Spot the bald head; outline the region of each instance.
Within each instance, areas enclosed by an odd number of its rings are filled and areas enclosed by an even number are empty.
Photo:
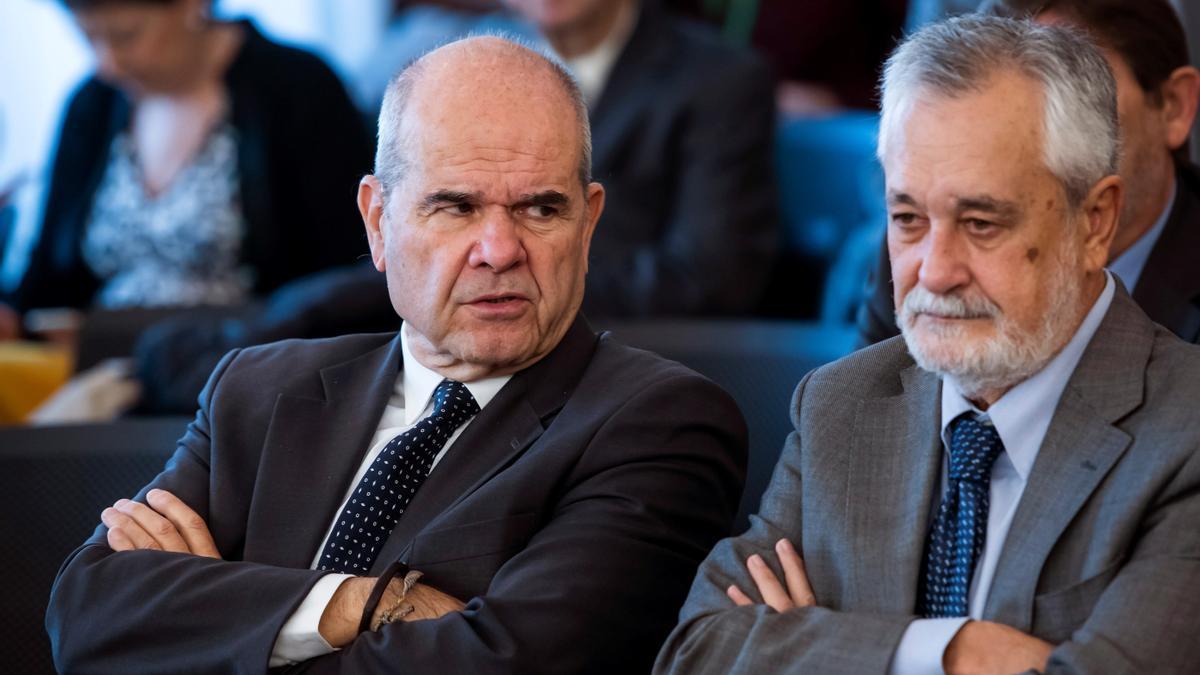
[[[395,76],[387,88],[380,113],[375,173],[386,195],[410,169],[412,139],[437,131],[438,124],[450,115],[476,120],[473,131],[480,134],[521,134],[521,125],[512,124],[513,117],[530,122],[572,120],[572,131],[565,135],[563,152],[578,152],[579,183],[585,187],[591,182],[591,135],[586,105],[574,78],[556,61],[529,48],[500,37],[473,37],[453,42],[430,52],[416,60]]]

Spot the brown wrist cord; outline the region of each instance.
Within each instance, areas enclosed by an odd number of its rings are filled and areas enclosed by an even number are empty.
[[[396,560],[388,566],[378,578],[365,604],[358,628],[358,633],[363,633],[371,627],[371,620],[384,592],[390,583],[396,576],[407,574],[409,570],[407,565],[400,560]]]

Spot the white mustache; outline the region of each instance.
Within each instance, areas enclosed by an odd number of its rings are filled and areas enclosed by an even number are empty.
[[[1000,308],[984,296],[941,295],[932,293],[918,285],[913,287],[904,299],[901,313],[903,317],[910,320],[918,314],[930,314],[945,318],[964,319],[992,318],[1000,314]]]

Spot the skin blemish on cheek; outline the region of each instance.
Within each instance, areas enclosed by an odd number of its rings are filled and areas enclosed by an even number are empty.
[[[1055,199],[1051,198],[1046,201],[1046,207],[1045,207],[1047,211],[1052,211],[1055,206]]]
[[[1035,262],[1039,256],[1040,252],[1039,252],[1038,248],[1034,247],[1027,250],[1026,255],[1027,260],[1031,263]]]

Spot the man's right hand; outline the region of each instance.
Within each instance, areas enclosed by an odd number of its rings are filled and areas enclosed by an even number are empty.
[[[1021,673],[1030,670],[1043,670],[1054,645],[1002,624],[991,622],[974,620],[965,623],[947,647],[943,656],[943,666],[947,675],[981,675]]]

